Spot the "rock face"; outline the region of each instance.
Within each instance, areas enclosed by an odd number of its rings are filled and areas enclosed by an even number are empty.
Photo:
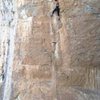
[[[52,0],[17,0],[18,16],[18,21],[16,34],[15,45],[15,54],[13,70],[13,74],[12,81],[13,79],[12,88],[12,100],[100,100],[100,67],[99,69],[100,63],[100,7],[100,0],[59,0],[61,11],[60,21],[58,21],[55,14],[51,19],[50,14],[52,10]]]

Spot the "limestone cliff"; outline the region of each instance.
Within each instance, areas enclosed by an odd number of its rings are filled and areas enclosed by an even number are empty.
[[[12,88],[11,99],[14,100],[100,100],[100,67],[99,69],[100,63],[100,28],[99,30],[100,24],[100,0],[59,0],[61,12],[60,15],[60,21],[55,14],[51,19],[50,15],[52,10],[52,4],[53,4],[52,0],[18,0],[15,2],[17,5],[17,14],[18,14],[16,31],[15,44],[14,59],[12,69],[13,67],[12,82]],[[3,66],[5,56],[4,52],[6,51],[7,47],[6,43],[7,35],[2,40],[2,36],[0,36],[0,44],[1,48],[0,53],[0,66]],[[5,26],[0,25],[3,27]]]

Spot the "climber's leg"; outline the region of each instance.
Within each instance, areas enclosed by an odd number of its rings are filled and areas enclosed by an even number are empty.
[[[52,12],[51,16],[52,18],[53,14],[57,11],[56,7]]]
[[[51,18],[56,11],[58,18],[59,21],[60,19],[60,9],[61,8],[57,7],[52,11]]]
[[[60,8],[57,8],[57,13],[59,21],[60,19]]]
[[[56,8],[57,12],[57,15],[60,16],[60,10],[57,6],[57,10]]]

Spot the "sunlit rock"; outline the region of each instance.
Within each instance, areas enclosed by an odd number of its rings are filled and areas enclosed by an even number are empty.
[[[16,35],[15,42],[14,61],[13,65],[12,88],[13,93],[12,94],[12,100],[100,100],[100,67],[99,69],[100,63],[100,0],[59,0],[61,12],[60,20],[56,19],[58,18],[55,14],[51,19],[50,15],[53,8],[52,4],[52,0],[17,0],[16,2],[17,6],[17,10],[18,16]],[[5,30],[1,30],[4,32],[3,37],[0,33],[0,70],[1,75],[2,73],[2,68],[4,61],[4,51],[7,50],[6,44],[2,44],[7,42],[7,34],[4,33],[8,30],[5,25]],[[11,15],[5,17],[5,19],[8,18],[11,20]],[[0,9],[2,9],[2,3],[0,3]],[[0,21],[5,20],[0,17]],[[1,29],[4,24],[0,24]]]

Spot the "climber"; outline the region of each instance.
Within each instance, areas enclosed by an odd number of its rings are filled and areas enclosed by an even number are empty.
[[[60,11],[59,4],[58,0],[54,0],[54,10],[52,11],[51,18],[55,12],[56,12],[59,19],[60,19]]]

